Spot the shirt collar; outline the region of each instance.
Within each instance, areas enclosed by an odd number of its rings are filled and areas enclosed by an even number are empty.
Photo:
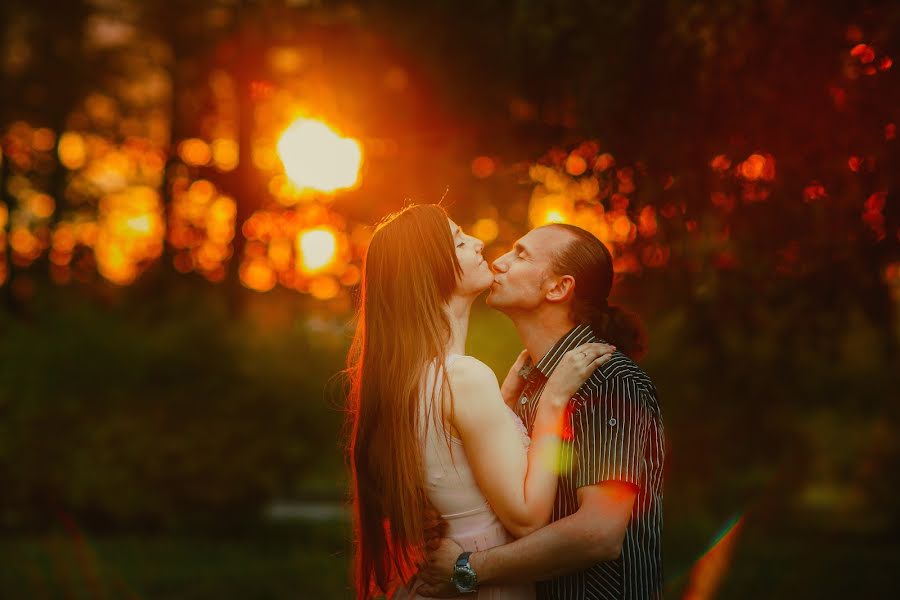
[[[548,352],[535,365],[529,357],[519,374],[530,382],[538,373],[548,379],[566,352],[585,343],[599,341],[589,324],[579,324],[562,336]]]

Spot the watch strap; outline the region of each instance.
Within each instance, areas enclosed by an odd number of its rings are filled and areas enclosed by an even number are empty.
[[[470,556],[473,552],[468,551],[460,554],[455,564],[458,567],[464,567],[468,566]]]

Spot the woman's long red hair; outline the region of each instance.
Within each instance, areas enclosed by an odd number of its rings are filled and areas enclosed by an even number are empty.
[[[355,584],[358,598],[365,600],[379,594],[389,595],[412,575],[423,544],[425,525],[435,519],[424,489],[420,436],[419,398],[425,366],[436,359],[443,366],[451,326],[444,307],[456,287],[461,268],[457,259],[446,213],[438,205],[412,205],[384,219],[375,230],[366,254],[360,288],[357,328],[347,363],[350,383],[348,423],[350,430],[349,459],[352,478],[355,536]]]

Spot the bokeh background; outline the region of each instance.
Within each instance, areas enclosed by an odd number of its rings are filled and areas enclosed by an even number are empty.
[[[408,202],[438,202],[496,257],[532,226],[558,220],[578,224],[608,243],[616,259],[615,301],[640,313],[650,333],[650,352],[642,364],[659,388],[667,435],[664,550],[666,591],[669,598],[893,598],[900,589],[900,359],[900,212],[898,156],[900,4],[889,2],[630,0],[333,2],[324,0],[5,0],[0,10],[0,598],[347,598],[350,538],[342,441],[344,367],[362,258],[375,222]],[[478,304],[468,349],[502,376],[520,348],[509,321]]]

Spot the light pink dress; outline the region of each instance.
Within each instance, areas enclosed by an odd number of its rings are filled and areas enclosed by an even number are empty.
[[[425,375],[420,408],[420,421],[424,426],[422,436],[426,491],[430,500],[448,524],[447,536],[455,541],[466,551],[479,551],[510,542],[514,539],[506,530],[479,489],[464,451],[462,442],[445,431],[438,416],[435,424],[433,414],[440,415],[440,379],[441,371],[431,364]],[[532,583],[480,586],[477,593],[463,595],[466,599],[489,600],[530,600],[536,597]],[[523,447],[527,448],[530,441],[525,428],[518,416],[509,408],[509,415],[521,432]],[[409,594],[419,584],[415,579],[408,588],[400,588],[393,599],[417,599],[422,597]],[[447,368],[454,363],[461,355],[452,354],[447,357]]]

